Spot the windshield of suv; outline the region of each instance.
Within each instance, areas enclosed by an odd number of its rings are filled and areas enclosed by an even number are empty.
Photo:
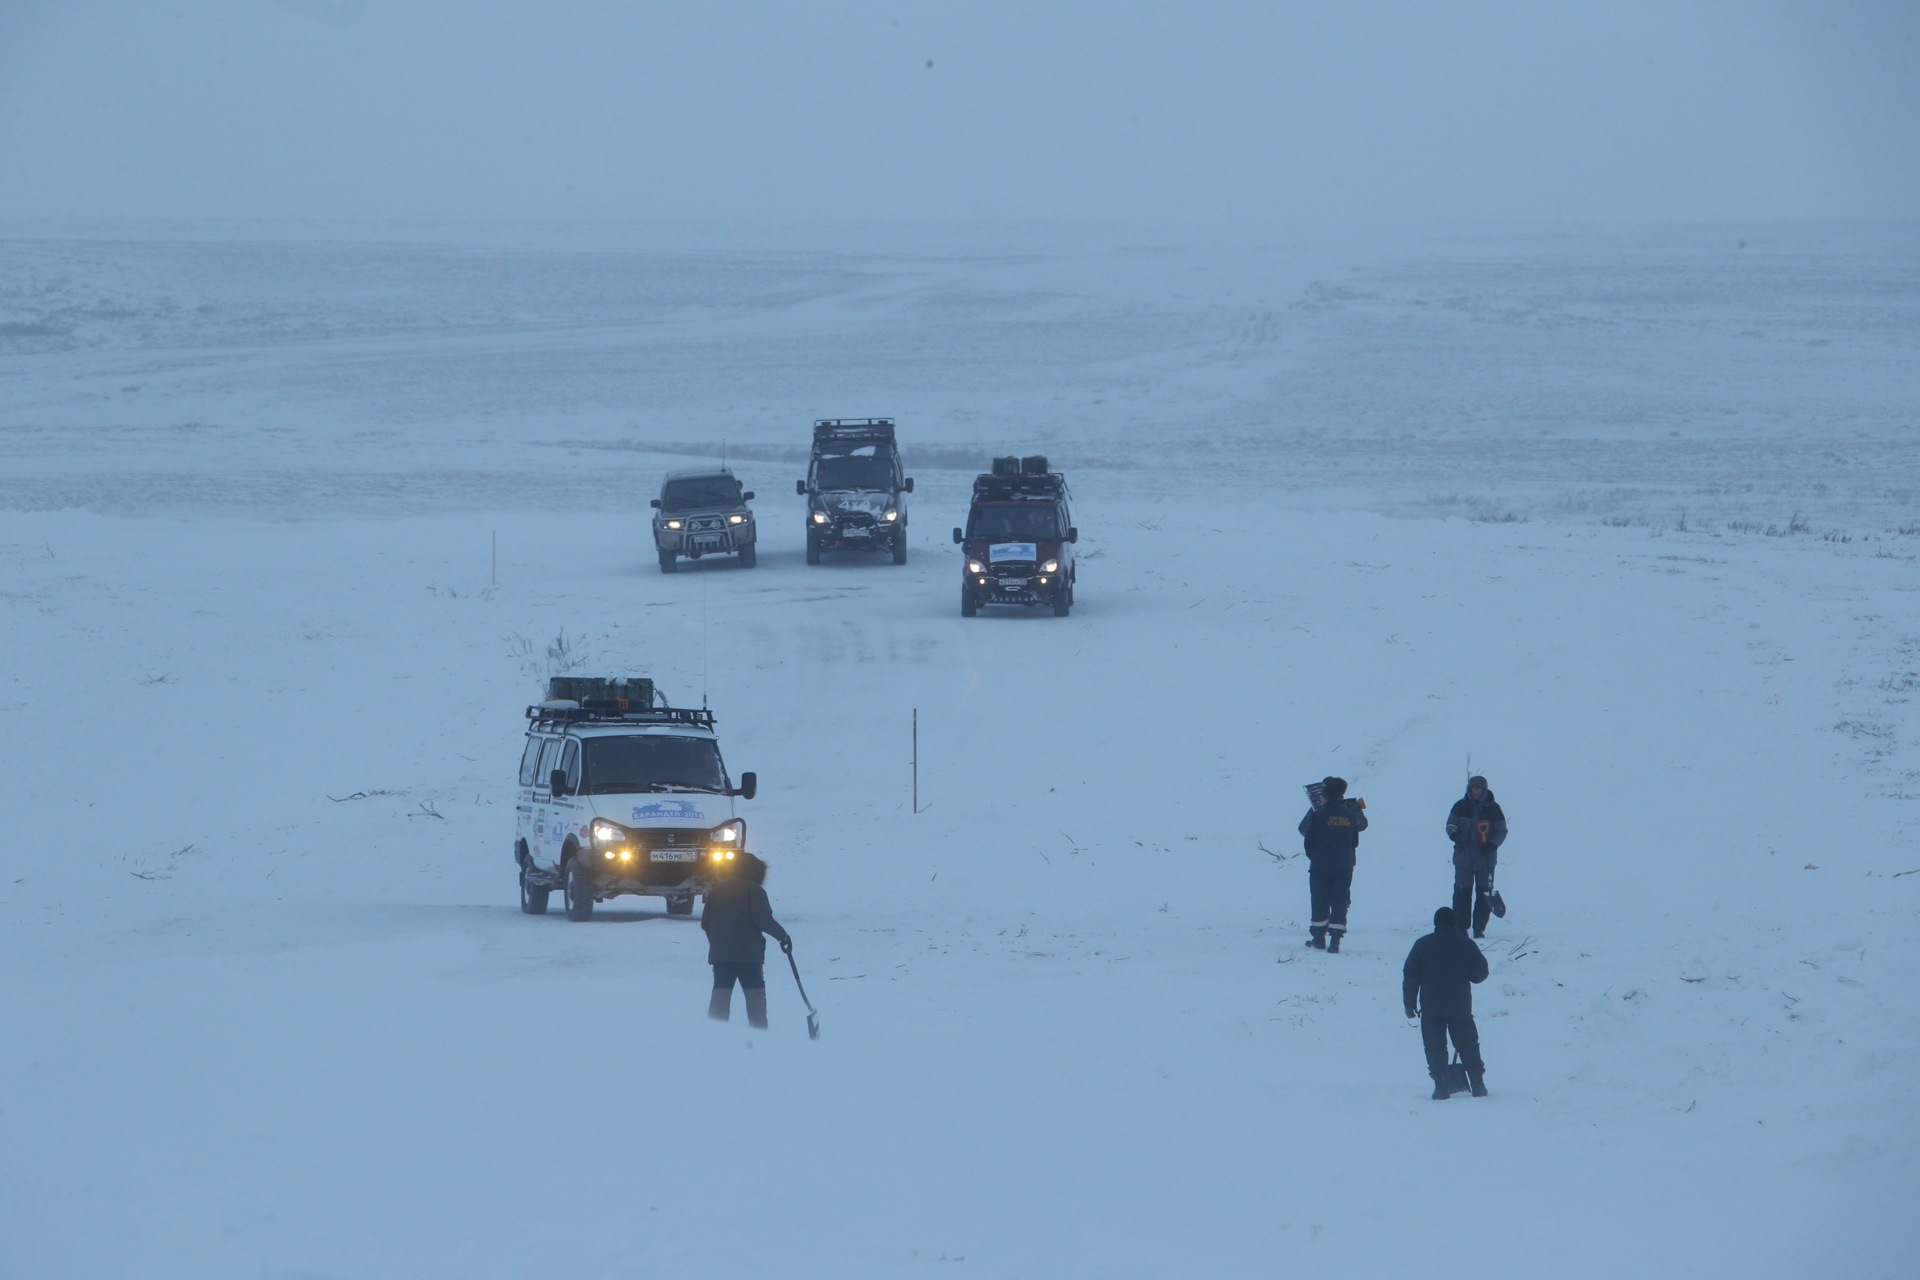
[[[1050,504],[1011,504],[982,505],[973,511],[967,536],[968,541],[1060,541],[1060,531],[1057,510]]]
[[[893,466],[890,458],[870,455],[821,458],[816,462],[814,486],[821,490],[893,490]]]
[[[733,476],[707,476],[672,480],[665,485],[661,498],[662,509],[668,511],[681,511],[738,506],[742,504],[740,484]]]
[[[657,735],[585,738],[585,769],[583,791],[586,795],[668,791],[724,792],[726,780],[717,745],[712,739]]]

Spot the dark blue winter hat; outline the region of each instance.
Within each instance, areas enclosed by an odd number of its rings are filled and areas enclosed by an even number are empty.
[[[1348,783],[1343,779],[1338,777],[1330,776],[1323,780],[1322,787],[1324,795],[1331,800],[1338,800],[1344,798]]]
[[[1451,907],[1444,906],[1436,909],[1433,918],[1433,922],[1436,929],[1450,929],[1454,927],[1455,918]]]

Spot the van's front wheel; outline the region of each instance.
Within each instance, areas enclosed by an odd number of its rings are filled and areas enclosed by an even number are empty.
[[[548,912],[550,891],[547,887],[537,887],[533,884],[528,863],[522,860],[519,871],[520,906],[524,914],[544,914]]]
[[[564,877],[564,892],[567,918],[574,922],[584,922],[591,919],[594,906],[594,896],[591,884],[587,876],[581,872],[578,859],[568,860]]]

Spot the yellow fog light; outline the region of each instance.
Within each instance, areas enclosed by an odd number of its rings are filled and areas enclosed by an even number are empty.
[[[603,857],[607,860],[613,860],[615,857],[615,851],[611,849],[604,850]]]
[[[630,862],[634,860],[635,854],[631,849],[622,849],[619,854],[620,860],[624,862]]]

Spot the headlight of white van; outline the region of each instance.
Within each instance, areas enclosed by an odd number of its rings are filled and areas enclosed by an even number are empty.
[[[623,843],[627,837],[625,831],[611,823],[603,821],[596,821],[592,828],[592,836],[596,844],[614,844]]]
[[[745,824],[742,819],[734,819],[721,824],[712,830],[711,837],[714,843],[738,847],[743,844]]]
[[[1056,573],[1059,568],[1059,561],[1056,559],[1048,559],[1041,567],[1041,572],[1048,574]]]

